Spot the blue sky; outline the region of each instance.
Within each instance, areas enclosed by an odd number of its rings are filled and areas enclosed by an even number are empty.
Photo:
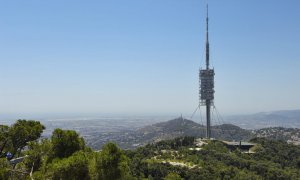
[[[49,1],[27,0],[25,1],[1,1],[0,12],[0,114],[9,114],[83,113],[138,114],[182,114],[189,116],[198,105],[198,69],[204,66],[204,57],[206,1],[196,0],[119,0],[105,1],[53,0]],[[237,114],[284,109],[300,109],[300,101],[298,97],[300,90],[300,32],[300,1],[296,0],[263,0],[242,1],[232,0],[211,0],[209,3],[210,27],[211,59],[216,72],[216,84],[215,105],[222,114]]]

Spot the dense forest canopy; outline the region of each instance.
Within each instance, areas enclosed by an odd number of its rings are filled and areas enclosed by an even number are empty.
[[[195,145],[196,137],[181,137],[150,144],[133,150],[122,150],[115,144],[111,142],[107,143],[100,151],[94,151],[90,148],[86,146],[83,138],[79,134],[72,130],[55,129],[50,139],[41,139],[41,134],[45,128],[40,122],[31,120],[19,120],[11,126],[0,125],[0,179],[26,179],[30,178],[37,179],[102,179],[106,180],[117,179],[176,179],[291,179],[300,179],[300,147],[289,144],[283,141],[269,140],[262,138],[255,138],[250,141],[256,145],[250,150],[255,153],[245,153],[238,149],[232,150],[228,149],[222,141],[214,140],[203,140],[204,144],[200,147]],[[19,163],[13,164],[11,160],[18,158],[23,159]]]

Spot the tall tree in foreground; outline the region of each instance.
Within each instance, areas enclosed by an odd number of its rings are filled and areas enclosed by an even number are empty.
[[[42,163],[46,163],[49,155],[51,154],[52,150],[52,145],[49,139],[43,139],[39,142],[30,142],[28,146],[28,150],[24,153],[29,156],[29,158],[25,158],[23,162],[28,172],[32,171],[34,172],[40,169],[40,167],[44,164]]]
[[[117,147],[114,143],[108,143],[103,147],[101,152],[100,152],[96,158],[96,179],[107,180],[121,180],[130,179],[129,168],[128,163],[128,159],[125,155],[123,151]]]
[[[84,145],[85,146],[83,138],[79,137],[78,133],[75,132],[77,131],[69,130],[55,129],[53,132],[51,139],[52,145],[53,154],[53,158],[57,158],[55,157],[62,158],[68,157],[71,155],[75,152],[80,150],[84,149]]]
[[[24,148],[26,146],[27,146],[30,141],[35,141],[40,137],[42,133],[45,128],[39,121],[29,120],[19,120],[14,124],[13,124],[8,133],[12,144],[12,152],[13,158],[18,152],[18,156]]]
[[[9,126],[4,125],[0,125],[0,158],[5,156],[5,152],[4,154],[5,148],[9,143],[10,140],[9,135]]]
[[[60,160],[58,159],[55,160],[50,164],[47,167],[46,178],[45,176],[41,179],[55,179],[59,180],[61,179],[65,179],[76,180],[74,179],[86,180],[90,179],[89,173],[88,162],[88,158],[87,156],[84,152],[80,151],[75,153],[67,158],[64,158]]]
[[[8,162],[5,158],[0,158],[0,180],[9,179],[9,171],[8,171],[10,167],[10,166]]]

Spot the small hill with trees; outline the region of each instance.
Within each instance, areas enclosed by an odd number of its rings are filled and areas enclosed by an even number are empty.
[[[143,146],[149,143],[156,142],[163,140],[172,139],[183,136],[206,137],[206,127],[195,122],[190,120],[180,117],[175,119],[164,122],[157,123],[152,125],[146,126],[135,131],[130,131],[119,133],[114,134],[110,134],[110,138],[119,144],[121,148],[128,149],[133,149],[140,146]],[[212,126],[212,136],[217,139],[233,141],[248,140],[254,136],[250,130],[245,130],[234,125],[230,124],[224,124],[222,125]],[[104,144],[104,142],[97,142],[97,135],[92,139],[95,139],[92,144],[92,148],[96,149]]]

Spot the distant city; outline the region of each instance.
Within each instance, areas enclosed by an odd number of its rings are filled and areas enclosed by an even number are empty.
[[[121,148],[132,148],[143,145],[152,141],[163,139],[170,136],[178,136],[187,135],[175,129],[173,131],[175,132],[168,132],[171,130],[163,130],[159,131],[153,130],[151,136],[145,136],[144,130],[148,127],[152,125],[156,126],[157,123],[166,122],[180,117],[180,115],[176,116],[111,116],[93,117],[49,118],[36,119],[46,126],[46,129],[43,133],[42,137],[47,138],[51,136],[53,130],[58,128],[74,130],[80,134],[86,140],[87,144],[95,149],[99,149],[101,146],[110,141],[116,142]],[[290,110],[288,111],[284,111],[264,112],[246,115],[235,115],[216,118],[217,117],[212,117],[212,132],[218,126],[225,124],[231,124],[239,127],[250,133],[259,136],[275,137],[280,139],[279,136],[287,141],[292,141],[294,140],[300,143],[300,133],[295,135],[294,130],[292,129],[299,128],[295,130],[299,132],[300,124],[300,110]],[[201,126],[205,127],[205,121],[198,116],[194,116],[191,120],[188,116],[183,119],[188,119],[197,123],[198,129],[199,132],[191,135],[200,136],[202,131],[206,131]],[[1,117],[0,124],[8,125],[14,123],[16,119],[12,120],[6,120]],[[280,127],[286,128],[286,131],[282,131],[285,129],[265,129],[263,128]],[[238,138],[244,131],[239,131],[235,133]],[[217,136],[224,137],[229,136],[224,133]],[[180,127],[184,130],[189,131],[188,127]],[[248,135],[241,139],[250,138]],[[229,137],[230,140],[236,140],[235,138]],[[287,136],[283,137],[281,134],[285,133]],[[165,127],[158,127],[163,129]]]

